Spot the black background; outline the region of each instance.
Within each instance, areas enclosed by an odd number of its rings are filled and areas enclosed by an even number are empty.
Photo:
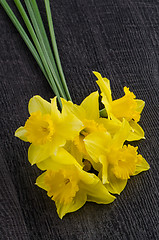
[[[100,239],[123,240],[132,239],[159,239],[159,192],[158,188],[159,180],[158,113],[159,79],[159,0],[55,0],[51,0],[51,5],[57,42],[64,72],[70,92],[74,102],[79,104],[90,93],[98,89],[92,71],[95,70],[110,79],[114,98],[122,97],[123,93],[123,87],[128,85],[138,98],[143,99],[146,103],[140,122],[145,131],[146,139],[139,143],[139,150],[151,166],[150,170],[130,179],[125,189],[111,205],[98,205],[94,203],[86,203],[81,209],[74,213],[68,214],[61,221],[58,217],[54,203],[47,197],[46,192],[34,185],[36,178],[40,172],[35,166],[31,167],[27,159],[27,150],[29,145],[14,137],[15,130],[25,122],[28,116],[27,105],[30,98],[37,94],[48,100],[54,96],[48,84],[31,54],[23,41],[0,5],[0,59],[1,99],[0,126],[1,132],[0,181],[1,185],[0,230],[2,239],[48,239],[85,239],[89,240]],[[43,0],[38,0],[39,5],[45,25],[47,25],[45,10]],[[13,0],[8,2],[18,16]]]

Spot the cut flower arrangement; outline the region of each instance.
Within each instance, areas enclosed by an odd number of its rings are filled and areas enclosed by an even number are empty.
[[[55,202],[60,219],[67,213],[76,211],[84,205],[87,200],[101,204],[108,204],[116,200],[114,194],[120,194],[125,187],[129,178],[141,172],[149,169],[149,165],[143,157],[138,152],[138,148],[130,145],[131,141],[139,140],[144,138],[144,131],[138,123],[144,106],[144,101],[137,99],[133,92],[130,91],[128,87],[124,87],[124,96],[118,99],[114,100],[112,98],[110,82],[107,78],[103,78],[100,73],[94,71],[101,94],[96,91],[87,96],[79,106],[72,102],[63,73],[58,53],[57,48],[51,15],[50,5],[48,0],[44,0],[48,21],[52,43],[52,50],[46,34],[40,14],[35,0],[24,0],[30,17],[27,14],[19,0],[15,0],[18,9],[21,14],[31,35],[27,35],[5,0],[1,0],[1,4],[23,38],[36,60],[53,90],[56,96],[48,102],[39,96],[35,96],[30,99],[28,108],[30,116],[24,125],[16,130],[15,136],[24,141],[31,143],[28,152],[28,158],[31,165],[36,164],[38,168],[44,171],[36,180],[37,185],[47,191],[48,196]],[[99,110],[99,98],[104,106],[103,110]]]

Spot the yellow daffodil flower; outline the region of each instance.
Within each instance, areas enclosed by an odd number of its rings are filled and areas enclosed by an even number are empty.
[[[24,127],[18,128],[14,135],[25,141],[32,143],[29,148],[28,155],[29,160],[31,164],[37,163],[42,161],[46,159],[57,152],[57,149],[62,146],[64,146],[67,140],[73,140],[75,136],[79,133],[83,126],[82,122],[75,116],[72,114],[63,114],[58,110],[56,102],[56,97],[52,99],[50,103],[43,99],[39,96],[34,96],[29,103],[29,109],[30,117],[26,122]]]
[[[110,85],[110,81],[106,78],[102,78],[101,74],[97,72],[93,72],[97,78],[98,78],[97,83],[99,86],[101,91],[102,101],[105,106],[108,116],[109,119],[122,121],[124,117],[127,121],[128,121],[131,127],[130,133],[127,139],[129,141],[140,140],[138,139],[144,138],[144,132],[143,130],[137,122],[140,120],[140,115],[144,107],[145,103],[145,102],[139,99],[136,99],[136,97],[133,93],[129,91],[129,88],[125,87],[124,88],[125,95],[122,97],[116,100],[112,100],[111,90]]]
[[[124,120],[120,129],[113,137],[109,133],[99,132],[92,133],[87,136],[84,140],[85,146],[87,151],[95,163],[100,163],[101,167],[100,166],[99,176],[102,180],[106,187],[111,193],[118,194],[123,190],[126,185],[127,181],[130,177],[139,173],[140,172],[145,171],[149,169],[149,165],[143,157],[137,153],[137,148],[133,147],[129,145],[127,146],[122,146],[129,133],[130,126],[126,120]]]
[[[84,101],[79,105],[73,104],[72,102],[62,99],[62,103],[63,107],[62,111],[63,115],[72,113],[73,114],[83,123],[83,127],[80,132],[79,135],[74,138],[74,140],[66,143],[65,148],[68,151],[76,158],[81,165],[83,165],[83,164],[82,160],[85,159],[90,160],[90,157],[87,152],[83,141],[86,136],[93,132],[105,132],[109,131],[111,134],[115,134],[116,132],[119,128],[121,124],[119,122],[107,119],[101,118],[100,119],[99,110],[99,96],[98,92],[94,92],[84,99]]]
[[[48,170],[38,177],[36,181],[37,185],[47,191],[48,196],[53,200],[54,200],[57,208],[57,212],[61,220],[66,213],[67,213],[76,211],[84,205],[86,201],[92,201],[101,204],[106,204],[110,203],[114,201],[115,197],[111,195],[101,182],[98,177],[93,174],[90,174],[82,170],[81,168],[74,165],[69,166],[58,170],[59,171],[52,170]]]

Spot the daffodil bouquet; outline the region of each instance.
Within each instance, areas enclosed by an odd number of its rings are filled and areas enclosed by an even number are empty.
[[[112,98],[110,82],[107,78],[103,78],[100,73],[94,71],[101,94],[97,91],[92,93],[84,99],[80,105],[74,104],[71,100],[60,62],[57,49],[53,27],[49,2],[48,0],[44,0],[45,4],[53,47],[53,52],[51,49],[36,2],[35,0],[24,0],[30,16],[30,20],[19,0],[14,0],[29,30],[32,42],[9,7],[5,0],[1,0],[2,5],[8,14],[32,52],[56,96],[48,102],[39,96],[35,96],[30,99],[28,108],[30,116],[24,125],[16,130],[15,136],[24,141],[31,143],[28,152],[28,158],[31,165],[36,164],[38,168],[44,171],[36,180],[37,185],[47,191],[48,196],[55,202],[60,219],[67,213],[76,211],[84,205],[87,200],[101,204],[109,204],[115,200],[114,194],[120,194],[125,187],[129,178],[141,172],[149,169],[149,165],[143,157],[138,153],[138,149],[130,144],[133,141],[139,140],[144,138],[144,131],[138,123],[145,103],[141,100],[137,99],[133,92],[130,91],[128,87],[124,87],[124,96],[118,99],[114,100]],[[105,107],[99,111],[99,98]]]

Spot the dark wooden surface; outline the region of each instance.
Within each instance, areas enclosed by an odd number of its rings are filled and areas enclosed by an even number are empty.
[[[126,84],[137,96],[145,101],[146,105],[141,118],[141,124],[145,131],[146,140],[139,142],[139,150],[151,166],[150,170],[130,179],[125,189],[112,205],[99,205],[92,203],[87,203],[79,211],[65,216],[62,221],[58,218],[54,203],[47,197],[46,192],[34,185],[36,178],[40,172],[35,166],[31,167],[27,159],[28,144],[14,137],[15,130],[24,123],[28,116],[27,105],[30,98],[37,94],[48,100],[53,97],[53,93],[32,56],[6,14],[0,5],[0,57],[1,99],[0,126],[1,132],[0,173],[1,192],[0,199],[0,238],[4,240],[11,239],[25,240],[32,239],[39,240],[48,239],[80,239],[84,240],[107,239],[114,240],[159,239],[159,166],[158,125],[159,69],[159,4],[158,0],[63,0],[51,0],[52,10],[58,46],[65,75],[74,102],[79,103],[89,94],[97,88],[92,71],[95,70],[110,79],[114,98],[120,97],[123,93],[123,88]],[[43,1],[38,0],[44,21],[46,24],[46,18]],[[15,11],[14,3],[10,0],[10,4]]]

